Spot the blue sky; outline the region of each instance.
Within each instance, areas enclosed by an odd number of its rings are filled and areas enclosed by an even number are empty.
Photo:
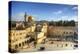
[[[11,17],[12,21],[23,21],[24,20],[24,16],[25,12],[29,15],[32,15],[35,19],[36,20],[40,21],[41,20],[46,20],[50,21],[54,20],[52,21],[65,20],[73,20],[77,21],[77,17],[78,13],[77,14],[78,10],[78,6],[76,5],[70,5],[60,4],[56,4],[42,3],[37,3],[23,2],[12,2],[11,8],[12,6],[11,13],[12,13]]]

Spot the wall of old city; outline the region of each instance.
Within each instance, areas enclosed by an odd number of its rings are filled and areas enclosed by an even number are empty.
[[[70,36],[75,34],[73,33],[78,33],[75,31],[75,27],[67,26],[69,27],[57,26],[53,27],[55,26],[49,26],[48,30],[48,32],[49,30],[48,35],[55,36]]]

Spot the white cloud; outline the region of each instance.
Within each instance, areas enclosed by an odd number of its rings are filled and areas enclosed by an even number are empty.
[[[78,7],[74,7],[71,9],[75,10],[79,8]]]
[[[64,12],[60,10],[52,13],[56,14],[60,14]]]

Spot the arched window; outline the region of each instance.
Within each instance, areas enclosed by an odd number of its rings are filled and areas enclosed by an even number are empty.
[[[19,47],[21,47],[21,43],[19,43]]]
[[[72,32],[69,33],[72,34]]]
[[[18,45],[15,45],[15,49],[19,48],[18,47]]]
[[[65,44],[65,46],[68,46],[68,44]]]
[[[23,47],[24,46],[24,42],[22,42]]]
[[[64,32],[63,32],[64,34],[66,33]]]
[[[22,35],[22,33],[19,34]]]
[[[28,41],[25,41],[25,45],[27,42]]]
[[[68,34],[68,32],[65,33]]]

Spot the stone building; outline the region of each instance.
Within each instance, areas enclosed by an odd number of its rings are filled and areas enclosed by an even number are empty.
[[[37,25],[37,32],[36,30],[37,34],[37,43],[41,43],[45,42],[45,40],[47,36],[47,31],[48,25],[45,23],[41,24],[43,25]]]
[[[16,22],[16,26],[13,28],[12,26],[10,31],[9,29],[9,48],[11,51],[12,52],[16,50],[17,51],[30,47],[30,43],[33,42],[35,43],[33,44],[34,46],[36,41],[36,44],[39,44],[45,41],[47,34],[46,36],[47,32],[47,27],[48,27],[46,23],[42,23],[44,24],[40,25],[40,28],[38,24],[37,26],[36,23],[34,21],[32,16],[28,16],[25,12],[24,18],[24,22]]]
[[[12,26],[10,31],[9,29],[9,48],[11,51],[12,52],[15,50],[19,51],[19,50],[24,48],[25,46],[28,47],[29,47],[29,43],[31,40],[31,36],[32,38],[31,33],[35,31],[36,27],[35,21],[34,23],[32,23],[33,21],[32,17],[33,18],[32,16],[27,16],[25,12],[25,18],[24,19],[25,21],[24,22],[20,22],[16,23],[16,25],[14,29]],[[28,21],[27,22],[27,20],[28,20]]]

